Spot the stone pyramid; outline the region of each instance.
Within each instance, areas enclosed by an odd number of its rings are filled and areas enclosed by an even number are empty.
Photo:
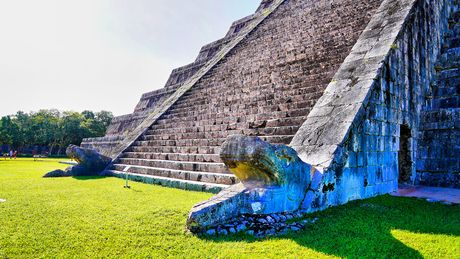
[[[421,183],[458,187],[460,167],[459,121],[458,42],[458,2],[451,0],[263,0],[255,13],[233,23],[225,37],[202,47],[194,63],[173,70],[164,88],[143,95],[132,114],[115,118],[103,138],[85,139],[81,146],[95,149],[114,160],[105,173],[135,180],[193,190],[217,192],[239,181],[219,158],[220,147],[228,136],[236,134],[259,137],[267,142],[292,146],[303,160],[325,172],[335,172],[323,182],[327,186],[347,186],[351,190],[345,197],[335,198],[337,204],[394,190],[399,183]]]

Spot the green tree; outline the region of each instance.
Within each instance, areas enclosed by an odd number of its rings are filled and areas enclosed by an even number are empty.
[[[59,149],[58,153],[62,153],[62,149],[66,148],[70,144],[80,145],[83,138],[103,136],[113,117],[112,113],[105,111],[98,112],[86,111],[81,113],[75,112],[62,112],[54,110],[41,110],[37,112],[25,113],[21,111],[12,116],[5,116],[0,119],[0,145],[7,145],[13,148],[18,149],[37,145],[42,146],[48,146],[52,154],[57,147]]]

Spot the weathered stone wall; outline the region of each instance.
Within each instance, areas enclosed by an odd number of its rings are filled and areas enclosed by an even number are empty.
[[[314,211],[353,200],[366,198],[395,191],[398,185],[399,167],[401,159],[406,159],[404,168],[409,170],[407,181],[411,184],[415,179],[415,164],[417,142],[419,138],[420,120],[426,95],[434,78],[435,72],[434,67],[439,55],[443,33],[447,31],[447,23],[453,4],[448,0],[401,0],[397,1],[385,1],[364,32],[324,93],[291,143],[303,160],[320,168],[324,171],[323,191],[318,194],[308,193],[303,206],[310,211]],[[410,133],[405,141],[401,139],[401,131],[406,127]],[[401,154],[400,150],[407,150],[408,154]],[[405,143],[406,147],[401,147],[400,143]]]

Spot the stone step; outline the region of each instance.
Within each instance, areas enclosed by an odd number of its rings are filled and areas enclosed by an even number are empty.
[[[230,135],[241,134],[253,136],[257,135],[268,136],[272,136],[295,135],[301,125],[295,126],[269,127],[265,128],[253,129],[238,129],[238,125],[227,125],[224,130],[205,131],[208,128],[202,127],[174,128],[168,129],[162,129],[148,130],[139,140],[180,140],[203,139],[208,139],[225,138]],[[209,128],[214,129],[214,126]],[[194,132],[188,132],[192,130]]]
[[[460,75],[459,77],[455,77],[445,78],[443,79],[439,77],[441,75],[438,75],[437,78],[439,78],[436,82],[436,87],[441,87],[439,88],[446,87],[452,87],[456,88],[456,87],[460,86]],[[440,74],[442,74],[441,72]]]
[[[150,128],[165,128],[185,126],[195,126],[193,125],[205,126],[240,123],[244,124],[251,123],[259,124],[265,122],[263,121],[271,122],[271,126],[275,126],[296,125],[305,121],[310,111],[309,107],[290,111],[278,111],[254,114],[241,117],[236,117],[230,114],[214,114],[210,113],[197,116],[191,115],[188,117],[183,118],[181,117],[161,118]]]
[[[274,100],[266,100],[262,102],[249,102],[251,101],[243,102],[237,102],[229,103],[224,106],[220,106],[219,103],[199,104],[201,103],[191,103],[187,105],[174,107],[167,111],[167,115],[175,114],[179,115],[186,114],[186,116],[206,113],[211,112],[217,114],[223,114],[225,115],[232,114],[233,116],[243,114],[241,115],[246,115],[283,111],[306,108],[311,108],[315,101],[308,98],[303,99],[298,101],[282,102]],[[234,112],[238,112],[237,114]]]
[[[309,85],[305,81],[302,84],[292,85],[285,89],[279,89],[274,91],[270,86],[270,88],[266,87],[262,89],[251,89],[251,91],[235,93],[235,89],[231,88],[225,89],[220,88],[216,89],[208,89],[201,91],[198,89],[193,89],[189,95],[184,96],[175,103],[175,108],[180,108],[189,107],[192,105],[212,105],[215,103],[224,103],[233,104],[238,103],[243,104],[247,104],[251,103],[257,105],[259,101],[262,104],[266,104],[268,100],[272,100],[276,103],[288,103],[302,101],[310,99],[317,99],[321,91],[317,91],[322,87]],[[213,99],[209,99],[208,96],[213,96]],[[252,94],[256,91],[257,95]]]
[[[193,191],[209,192],[213,193],[217,193],[229,187],[231,185],[220,184],[216,184],[176,179],[149,175],[130,173],[120,171],[112,170],[108,170],[104,172],[106,175],[110,175],[121,178],[125,178],[127,173],[128,175],[128,179],[132,181],[143,182],[143,183],[159,185],[167,187],[175,188]]]
[[[295,98],[295,100],[290,100],[284,101],[274,99],[255,101],[257,100],[245,100],[241,99],[226,103],[226,107],[219,107],[219,102],[215,101],[210,103],[207,99],[200,101],[186,103],[172,107],[169,113],[180,113],[184,111],[188,111],[192,108],[196,108],[200,111],[205,111],[213,109],[218,112],[221,112],[225,110],[230,110],[232,111],[239,107],[239,111],[250,110],[257,108],[261,110],[275,110],[280,105],[292,103],[300,103],[300,106],[309,104],[310,103],[305,101],[309,100],[313,100],[313,98],[309,98],[304,96],[300,96],[296,98],[294,95],[293,99]],[[220,108],[222,110],[215,110]]]
[[[144,175],[148,175],[175,179],[191,181],[198,182],[204,182],[208,183],[217,184],[231,185],[237,183],[237,179],[234,175],[230,174],[224,174],[209,172],[201,172],[182,170],[178,170],[135,165],[117,164],[113,164],[111,169],[118,171]]]
[[[134,142],[132,146],[221,146],[225,140],[224,138],[222,139],[208,139],[202,138],[204,139],[188,139],[166,140],[139,140]]]
[[[432,91],[433,92],[426,97],[432,99],[439,98],[444,98],[449,97],[456,96],[460,95],[460,85],[458,85],[454,87],[433,87]]]
[[[180,161],[168,160],[145,159],[131,158],[119,158],[116,163],[119,163],[129,165],[135,165],[151,167],[160,168],[179,170],[194,171],[199,171],[219,173],[226,174],[231,174],[227,168],[224,163],[199,162]]]
[[[460,34],[460,24],[458,23],[455,23],[451,24],[450,28],[444,35],[444,39],[447,40],[450,38],[454,37],[458,37]]]
[[[266,128],[267,127],[273,127],[292,126],[299,126],[299,127],[306,121],[307,117],[307,115],[303,116],[295,117],[282,118],[267,120]]]
[[[279,103],[272,100],[268,106],[266,102],[258,104],[259,103],[253,103],[247,102],[250,104],[242,103],[229,103],[227,106],[223,107],[216,106],[215,104],[205,105],[199,105],[191,104],[182,108],[174,106],[169,110],[162,116],[163,118],[180,116],[181,117],[188,117],[199,114],[201,115],[203,112],[201,111],[211,112],[214,114],[219,115],[220,114],[224,116],[234,115],[234,111],[238,111],[239,116],[255,115],[256,114],[279,110],[284,111],[307,108],[311,109],[315,104],[315,99],[304,99],[297,102]]]
[[[212,147],[207,146],[199,147],[193,146],[195,147],[189,146],[185,147],[181,146],[131,146],[125,151],[129,152],[133,152],[154,153],[171,153],[194,154],[219,154],[220,150],[220,146]]]
[[[182,111],[172,113],[169,111],[160,117],[156,124],[163,124],[170,123],[170,119],[176,122],[188,121],[207,120],[214,120],[218,122],[230,123],[235,122],[244,122],[258,120],[263,120],[280,118],[291,117],[307,116],[311,110],[313,103],[304,104],[294,103],[289,104],[281,104],[269,106],[248,108],[242,107],[230,107],[225,110],[213,110],[213,108],[209,108],[205,110],[200,110],[192,108]],[[238,110],[238,114],[234,112]]]
[[[132,146],[135,147],[143,147],[150,146],[154,147],[163,146],[182,146],[186,147],[193,146],[203,146],[213,147],[215,146],[220,147],[226,140],[226,138],[216,138],[212,139],[188,139],[166,140],[139,140],[134,142]],[[285,144],[290,142],[294,135],[275,135],[273,136],[258,136],[263,140],[273,144]]]
[[[450,36],[452,37],[445,38],[444,43],[443,41],[442,49],[445,51],[451,49],[459,48],[460,46],[460,38],[458,34],[454,35]]]
[[[452,13],[450,19],[449,19],[451,23],[460,23],[460,12],[456,11],[457,12]]]
[[[258,124],[254,124],[253,128],[248,128],[251,126],[247,124],[216,125],[200,126],[178,127],[169,128],[163,129],[151,129],[146,132],[145,136],[158,135],[164,135],[193,136],[193,138],[202,138],[204,133],[206,137],[210,135],[217,137],[220,135],[222,137],[226,137],[229,135],[237,134],[241,134],[253,136],[260,135],[275,135],[273,134],[282,135],[290,134],[294,135],[303,123],[303,122],[298,125],[277,127],[268,127],[256,128]],[[172,139],[177,139],[177,137],[164,137],[163,140]],[[259,125],[263,125],[261,122]],[[196,133],[196,137],[194,136]]]
[[[442,80],[440,81],[447,79],[451,79],[460,77],[460,68],[454,68],[452,69],[448,69],[440,71],[438,76],[438,80]]]
[[[160,153],[138,152],[124,152],[121,157],[122,158],[148,159],[167,160],[180,161],[184,161],[207,162],[211,162],[220,163],[222,162],[218,154],[190,154],[184,153],[186,154],[180,153]]]
[[[422,130],[420,136],[420,150],[419,157],[453,157],[457,158],[460,151],[460,132],[458,128],[456,129],[434,130]],[[437,141],[440,139],[447,140],[442,142]],[[437,142],[433,145],[432,141],[436,141]],[[430,145],[426,146],[427,143],[430,143]]]
[[[243,130],[231,130],[219,132],[195,132],[191,133],[161,134],[157,134],[157,130],[150,130],[138,140],[150,141],[148,140],[171,140],[184,139],[182,140],[191,139],[206,139],[221,138],[225,138],[230,135],[239,134],[243,134]]]
[[[224,132],[228,130],[232,130],[227,126],[229,125],[213,125],[212,126],[208,126],[180,127],[176,127],[164,129],[151,129],[147,130],[145,135],[169,135],[198,133],[215,134],[219,132]],[[249,131],[249,129],[239,129],[239,132],[243,132]]]
[[[307,93],[311,93],[319,91],[323,85],[329,83],[328,76],[330,76],[330,72],[324,71],[318,71],[319,73],[310,74],[303,78],[303,80],[297,80],[297,82],[289,82],[289,84],[282,84],[274,85],[270,82],[249,87],[242,86],[223,88],[220,85],[216,84],[204,86],[200,85],[183,95],[183,99],[199,98],[200,96],[211,95],[215,96],[223,100],[227,100],[226,98],[230,96],[240,96],[251,97],[251,91],[260,93],[271,98],[277,98],[286,96],[286,93],[293,93],[293,91],[302,91],[302,94]]]
[[[458,41],[458,46],[454,47],[456,48],[449,49],[444,53],[440,56],[438,63],[437,61],[437,66],[443,69],[447,69],[458,68],[460,67],[460,38],[455,38],[456,42]]]
[[[224,111],[214,111],[202,112],[192,111],[188,113],[162,116],[155,125],[182,123],[190,123],[190,122],[201,125],[229,124],[236,123],[247,123],[256,121],[273,120],[284,118],[303,117],[307,117],[311,109],[311,107],[296,109],[288,111],[283,108],[279,110],[279,107],[273,107],[273,110],[263,110],[259,108],[255,108],[252,110],[244,110],[236,114],[234,112]]]
[[[456,47],[454,47],[443,49],[441,52],[441,54],[449,53],[453,54],[451,53],[456,53],[460,52],[460,46]],[[460,35],[458,35],[452,38],[460,37]]]
[[[453,95],[455,96],[438,97],[432,98],[427,98],[425,106],[427,111],[428,110],[446,109],[449,108],[460,108],[460,96],[458,95]]]
[[[258,120],[251,120],[239,121],[235,119],[228,119],[226,120],[222,119],[200,120],[191,120],[173,121],[163,122],[159,124],[155,124],[150,127],[151,130],[160,129],[182,128],[187,127],[201,127],[210,128],[214,126],[227,126],[231,129],[241,129],[262,128],[271,127],[294,126],[298,126],[302,124],[306,120],[307,116],[293,117],[279,117],[272,120],[273,116],[267,115],[265,120],[264,117],[266,116],[259,116],[262,118]]]
[[[460,108],[450,108],[448,109],[440,109],[427,111],[423,112],[422,117],[421,130],[446,130],[455,129],[458,131],[460,128]]]
[[[445,142],[442,146],[439,142],[439,145],[433,145],[431,138],[441,138],[446,137],[437,133],[440,131],[423,131],[421,136],[423,136],[419,141],[421,142],[419,146],[418,158],[425,159],[434,159],[439,158],[443,160],[448,159],[453,159],[457,160],[452,162],[459,162],[458,158],[458,152],[460,152],[460,148],[455,148],[455,144],[450,142]],[[454,164],[457,169],[459,167],[455,165],[455,163]],[[456,139],[451,139],[454,141]]]
[[[303,121],[301,124],[294,126],[286,126],[274,127],[270,127],[259,129],[253,134],[251,135],[258,135],[277,136],[285,136],[290,135],[294,136],[298,131],[303,123]],[[285,141],[283,141],[279,143],[285,143]]]

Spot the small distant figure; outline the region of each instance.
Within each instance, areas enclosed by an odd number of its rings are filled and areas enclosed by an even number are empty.
[[[13,159],[13,150],[10,150],[9,153],[9,158],[12,159]]]
[[[3,153],[4,160],[7,160],[8,154],[9,153]]]
[[[15,161],[18,155],[18,151],[16,151],[18,150],[14,151],[13,155],[13,159],[15,159]]]
[[[37,161],[38,156],[37,155],[37,151],[34,149],[32,152],[32,154],[34,161]]]

